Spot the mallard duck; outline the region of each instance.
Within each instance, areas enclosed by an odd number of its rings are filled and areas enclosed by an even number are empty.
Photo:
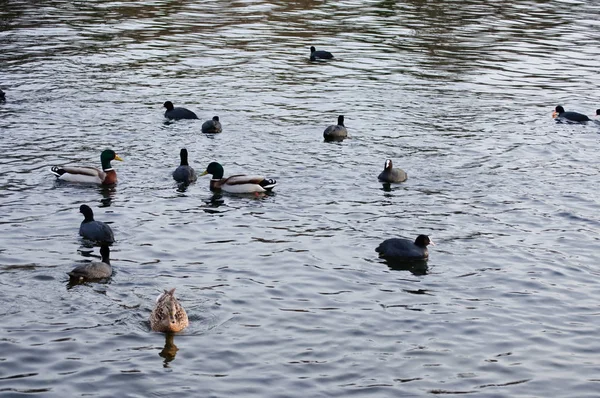
[[[314,46],[311,46],[310,49],[311,52],[310,56],[310,60],[312,61],[324,59],[331,59],[335,57],[330,53],[331,52],[321,50],[317,51],[316,50]]]
[[[81,223],[79,233],[83,238],[105,244],[110,244],[114,243],[114,235],[110,226],[103,222],[94,220],[93,210],[87,205],[84,204],[80,206],[80,213],[84,214],[84,219]]]
[[[405,171],[397,168],[393,170],[392,162],[391,158],[385,161],[384,169],[378,176],[379,181],[387,183],[393,183],[402,182],[407,180],[407,175]]]
[[[175,288],[170,290],[166,290],[157,297],[155,306],[150,315],[150,326],[153,331],[166,333],[171,332],[179,332],[188,326],[189,322],[186,312],[174,295]]]
[[[166,101],[163,105],[166,109],[164,116],[169,119],[173,120],[190,119],[198,119],[197,115],[192,111],[182,107],[175,107],[171,101]]]
[[[110,250],[108,245],[104,245],[100,247],[101,262],[96,261],[78,266],[68,273],[72,282],[76,282],[84,280],[97,280],[109,278],[112,274],[112,269],[109,258],[110,254]]]
[[[428,244],[435,245],[427,235],[419,235],[414,242],[408,239],[396,238],[387,239],[380,244],[376,249],[380,256],[387,259],[428,259],[428,252],[427,248]]]
[[[110,162],[113,160],[123,161],[112,149],[105,149],[100,156],[102,170],[92,167],[58,166],[51,167],[51,172],[56,176],[58,180],[72,182],[107,185],[111,185],[117,183],[117,176],[116,172],[112,167]]]
[[[271,191],[276,184],[276,180],[272,179],[268,179],[262,176],[234,175],[223,179],[224,169],[218,162],[211,162],[206,169],[201,175],[211,174],[212,178],[210,182],[210,190],[222,190],[231,193],[250,193]]]
[[[564,108],[560,105],[555,108],[553,112],[552,117],[557,119],[557,121],[563,121],[579,123],[586,122],[591,120],[588,116],[577,112],[569,111],[565,112]]]
[[[339,114],[337,125],[333,125],[329,126],[325,129],[323,134],[325,141],[338,141],[342,140],[347,137],[347,130],[344,125],[344,116]]]
[[[172,175],[175,180],[180,183],[188,184],[192,182],[196,181],[197,177],[195,172],[193,168],[188,164],[188,154],[187,149],[183,148],[180,151],[180,166],[178,166]]]
[[[221,133],[222,131],[222,127],[218,116],[214,116],[212,119],[207,121],[203,123],[202,128],[202,133]]]

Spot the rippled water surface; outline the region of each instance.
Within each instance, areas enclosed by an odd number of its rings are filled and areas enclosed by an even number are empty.
[[[8,99],[0,105],[0,396],[97,397],[201,396],[206,397],[410,397],[445,394],[491,397],[597,397],[600,386],[599,289],[600,259],[598,252],[600,204],[597,195],[600,126],[556,124],[550,114],[557,104],[592,116],[599,107],[600,4],[594,1],[338,1],[92,1],[0,1],[0,85]],[[238,196],[211,194],[206,176],[181,193],[171,178],[181,147],[189,149],[191,165],[201,172],[211,160],[222,162],[226,173],[262,173],[279,181],[272,195]],[[109,282],[68,286],[67,271],[90,260],[78,236],[82,203],[92,206],[97,219],[110,223],[117,238],[111,254],[115,272]],[[57,183],[48,168],[55,164],[99,166],[99,153],[109,146],[125,160],[113,163],[120,178],[116,188],[103,188]],[[435,240],[426,267],[400,269],[379,259],[374,249],[386,237],[414,238],[423,232]],[[148,318],[157,293],[173,286],[190,317],[190,328],[172,337],[150,331]],[[408,173],[409,180],[386,189],[376,179],[387,157]],[[164,123],[162,103],[167,100],[194,110],[202,120]],[[324,143],[321,132],[343,113],[350,137],[341,143]],[[214,137],[201,134],[200,125],[219,114],[224,132]],[[310,45],[335,53],[331,62],[308,62]]]

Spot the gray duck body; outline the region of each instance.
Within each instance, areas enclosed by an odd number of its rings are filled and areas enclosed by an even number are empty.
[[[397,168],[393,168],[392,161],[391,159],[387,159],[385,163],[384,170],[380,173],[378,177],[379,181],[389,183],[394,183],[403,182],[407,180],[407,174],[404,170]]]
[[[218,116],[214,116],[211,120],[205,121],[202,126],[202,133],[221,133],[222,131],[222,127]]]
[[[112,229],[105,222],[94,220],[93,211],[88,205],[80,205],[80,212],[84,215],[84,219],[81,223],[79,233],[83,238],[97,242],[102,243],[110,244],[114,243],[114,235]]]
[[[109,278],[112,274],[112,267],[110,263],[110,250],[108,245],[103,245],[100,250],[102,261],[96,261],[78,266],[68,273],[71,279],[76,281],[81,280],[96,280]]]
[[[188,153],[186,148],[182,148],[180,152],[180,164],[172,174],[173,178],[178,182],[188,184],[192,182],[196,181],[197,177],[195,171],[188,163]]]
[[[344,118],[343,114],[338,116],[338,121],[337,125],[333,125],[329,126],[325,129],[323,134],[325,141],[339,141],[345,139],[347,136],[347,130],[344,124]]]

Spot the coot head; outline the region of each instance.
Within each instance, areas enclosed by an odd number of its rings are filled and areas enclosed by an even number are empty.
[[[169,111],[174,109],[174,106],[172,102],[171,101],[167,101],[162,105]]]

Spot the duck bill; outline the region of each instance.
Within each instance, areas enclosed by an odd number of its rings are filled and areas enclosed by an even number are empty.
[[[209,174],[208,173],[208,171],[204,171],[204,172],[199,175],[202,176]]]
[[[556,118],[558,115],[559,114],[555,111],[553,111],[552,116],[552,118]]]
[[[429,241],[430,240],[429,244],[433,246],[435,246],[435,242],[434,244],[433,239],[432,241],[430,237]]]
[[[120,161],[124,161],[123,160],[120,156],[116,155],[115,156],[114,160]]]

